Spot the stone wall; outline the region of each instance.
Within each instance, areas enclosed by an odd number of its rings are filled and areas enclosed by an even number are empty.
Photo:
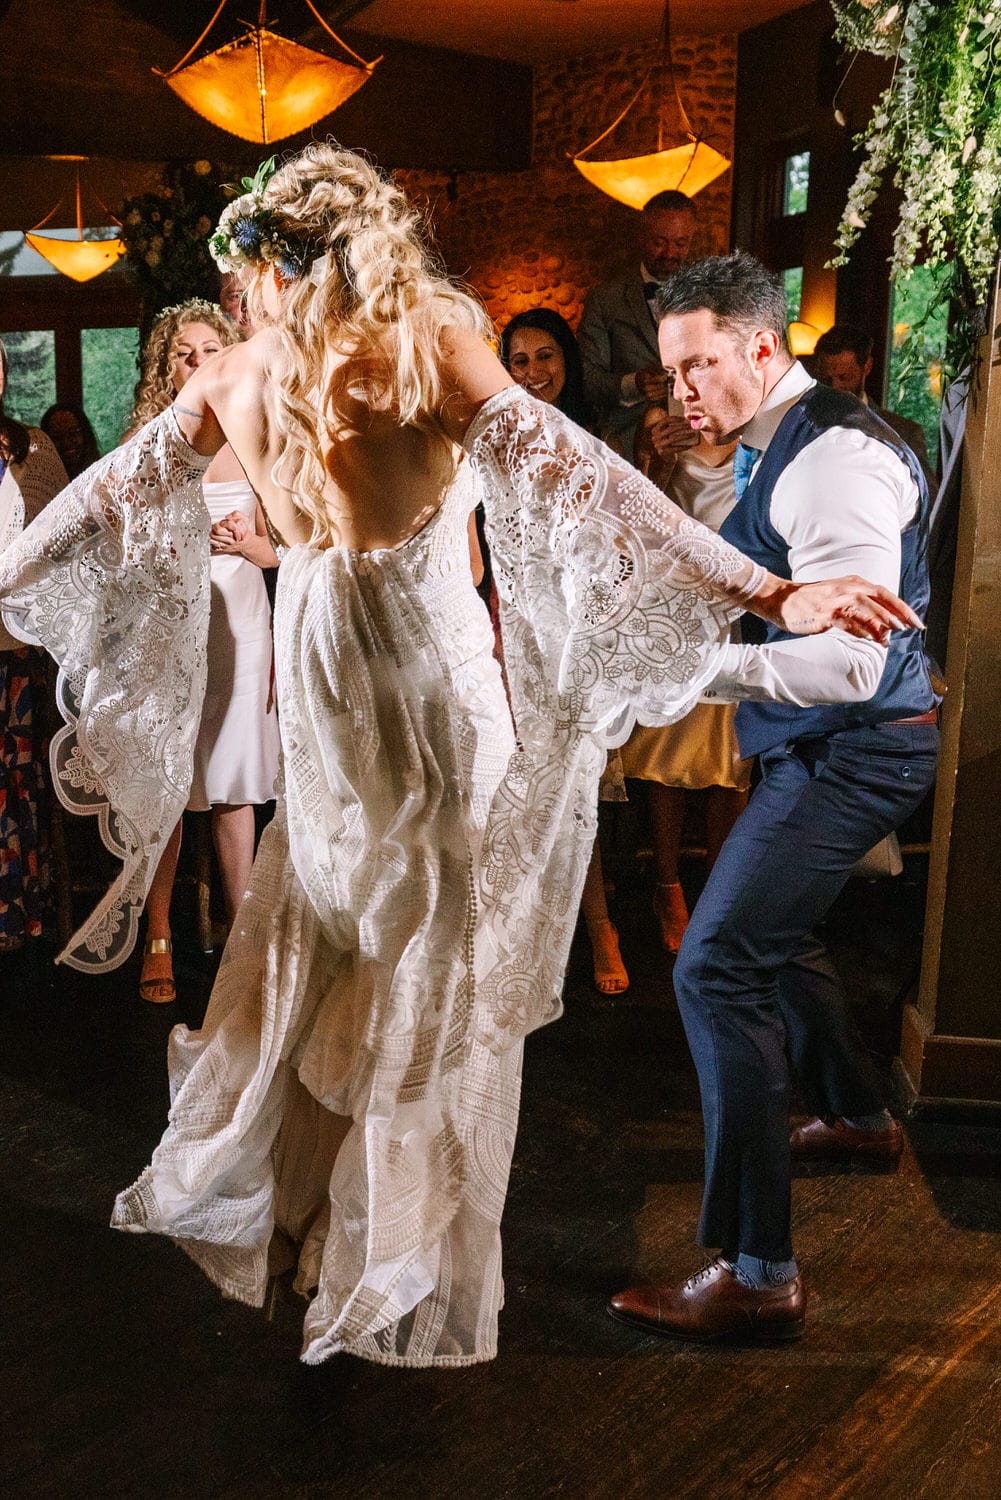
[[[638,215],[586,182],[567,157],[594,139],[628,103],[650,65],[649,48],[573,57],[535,70],[533,168],[521,173],[466,173],[450,180],[445,174],[409,171],[396,174],[407,191],[426,207],[435,240],[451,274],[465,279],[482,298],[500,327],[519,310],[534,306],[553,307],[575,326],[588,288],[634,263]],[[680,94],[695,130],[732,160],[736,72],[736,37],[676,37],[673,49]],[[593,156],[635,155],[654,148],[656,137],[656,72],[629,116]],[[732,173],[728,171],[698,195],[699,253],[718,253],[729,248]],[[672,107],[665,111],[665,145],[681,139]]]

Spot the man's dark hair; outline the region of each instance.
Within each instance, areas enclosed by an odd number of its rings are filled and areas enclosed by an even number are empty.
[[[856,325],[845,323],[837,324],[820,336],[813,351],[815,356],[823,355],[834,356],[848,352],[853,354],[860,368],[872,357],[874,343],[873,337],[862,328]]]
[[[656,194],[645,203],[641,211],[645,215],[649,213],[667,211],[688,213],[694,218],[696,214],[696,208],[694,202],[683,193],[676,190],[665,190]]]
[[[787,300],[781,279],[746,252],[738,251],[729,255],[706,257],[680,269],[658,289],[657,306],[661,317],[707,310],[712,313],[718,327],[743,331],[751,328],[773,330],[780,338],[780,346],[788,351],[787,334]]]

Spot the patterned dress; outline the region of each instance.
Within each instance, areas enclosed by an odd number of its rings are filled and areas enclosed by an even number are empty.
[[[40,936],[48,905],[49,873],[47,827],[50,790],[47,770],[49,699],[45,652],[14,639],[0,625],[0,954],[22,947],[26,938]],[[23,462],[0,463],[0,550],[10,544],[66,482],[66,474],[49,439],[38,429],[29,429],[30,450]]]

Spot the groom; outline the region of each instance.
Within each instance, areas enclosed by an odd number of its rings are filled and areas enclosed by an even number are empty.
[[[740,701],[736,721],[741,753],[760,758],[761,781],[723,848],[690,921],[674,970],[674,985],[700,1083],[705,1126],[706,1178],[698,1241],[720,1254],[682,1286],[636,1287],[611,1298],[612,1315],[677,1338],[712,1339],[735,1333],[765,1341],[795,1339],[803,1329],[807,1296],[790,1240],[789,1062],[819,1118],[793,1135],[796,1152],[895,1160],[901,1136],[853,1040],[840,984],[814,934],[858,859],[918,806],[933,779],[938,737],[936,702],[919,631],[898,632],[884,645],[840,631],[794,638],[770,626],[764,645],[730,645],[706,698]],[[888,585],[922,616],[927,604],[927,490],[920,465],[894,432],[852,395],[816,385],[787,349],[785,298],[779,281],[746,253],[703,260],[679,271],[660,293],[659,348],[691,427],[715,445],[742,438],[734,464],[738,502],[721,529],[724,537],[775,574],[798,582],[854,573]]]

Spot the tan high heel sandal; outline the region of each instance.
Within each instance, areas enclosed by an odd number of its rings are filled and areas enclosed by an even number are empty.
[[[139,991],[141,999],[152,1004],[164,1004],[173,1002],[176,998],[176,991],[171,963],[169,975],[156,977],[140,978]],[[166,955],[172,959],[172,943],[170,938],[151,938],[146,941],[143,952],[144,961],[153,956]]]
[[[621,957],[617,930],[609,918],[603,918],[586,924],[591,945],[595,987],[599,994],[606,996],[619,996],[629,989],[629,978]]]
[[[660,924],[662,946],[666,951],[676,956],[679,951],[689,919],[689,915],[681,882],[657,882],[652,906]]]

